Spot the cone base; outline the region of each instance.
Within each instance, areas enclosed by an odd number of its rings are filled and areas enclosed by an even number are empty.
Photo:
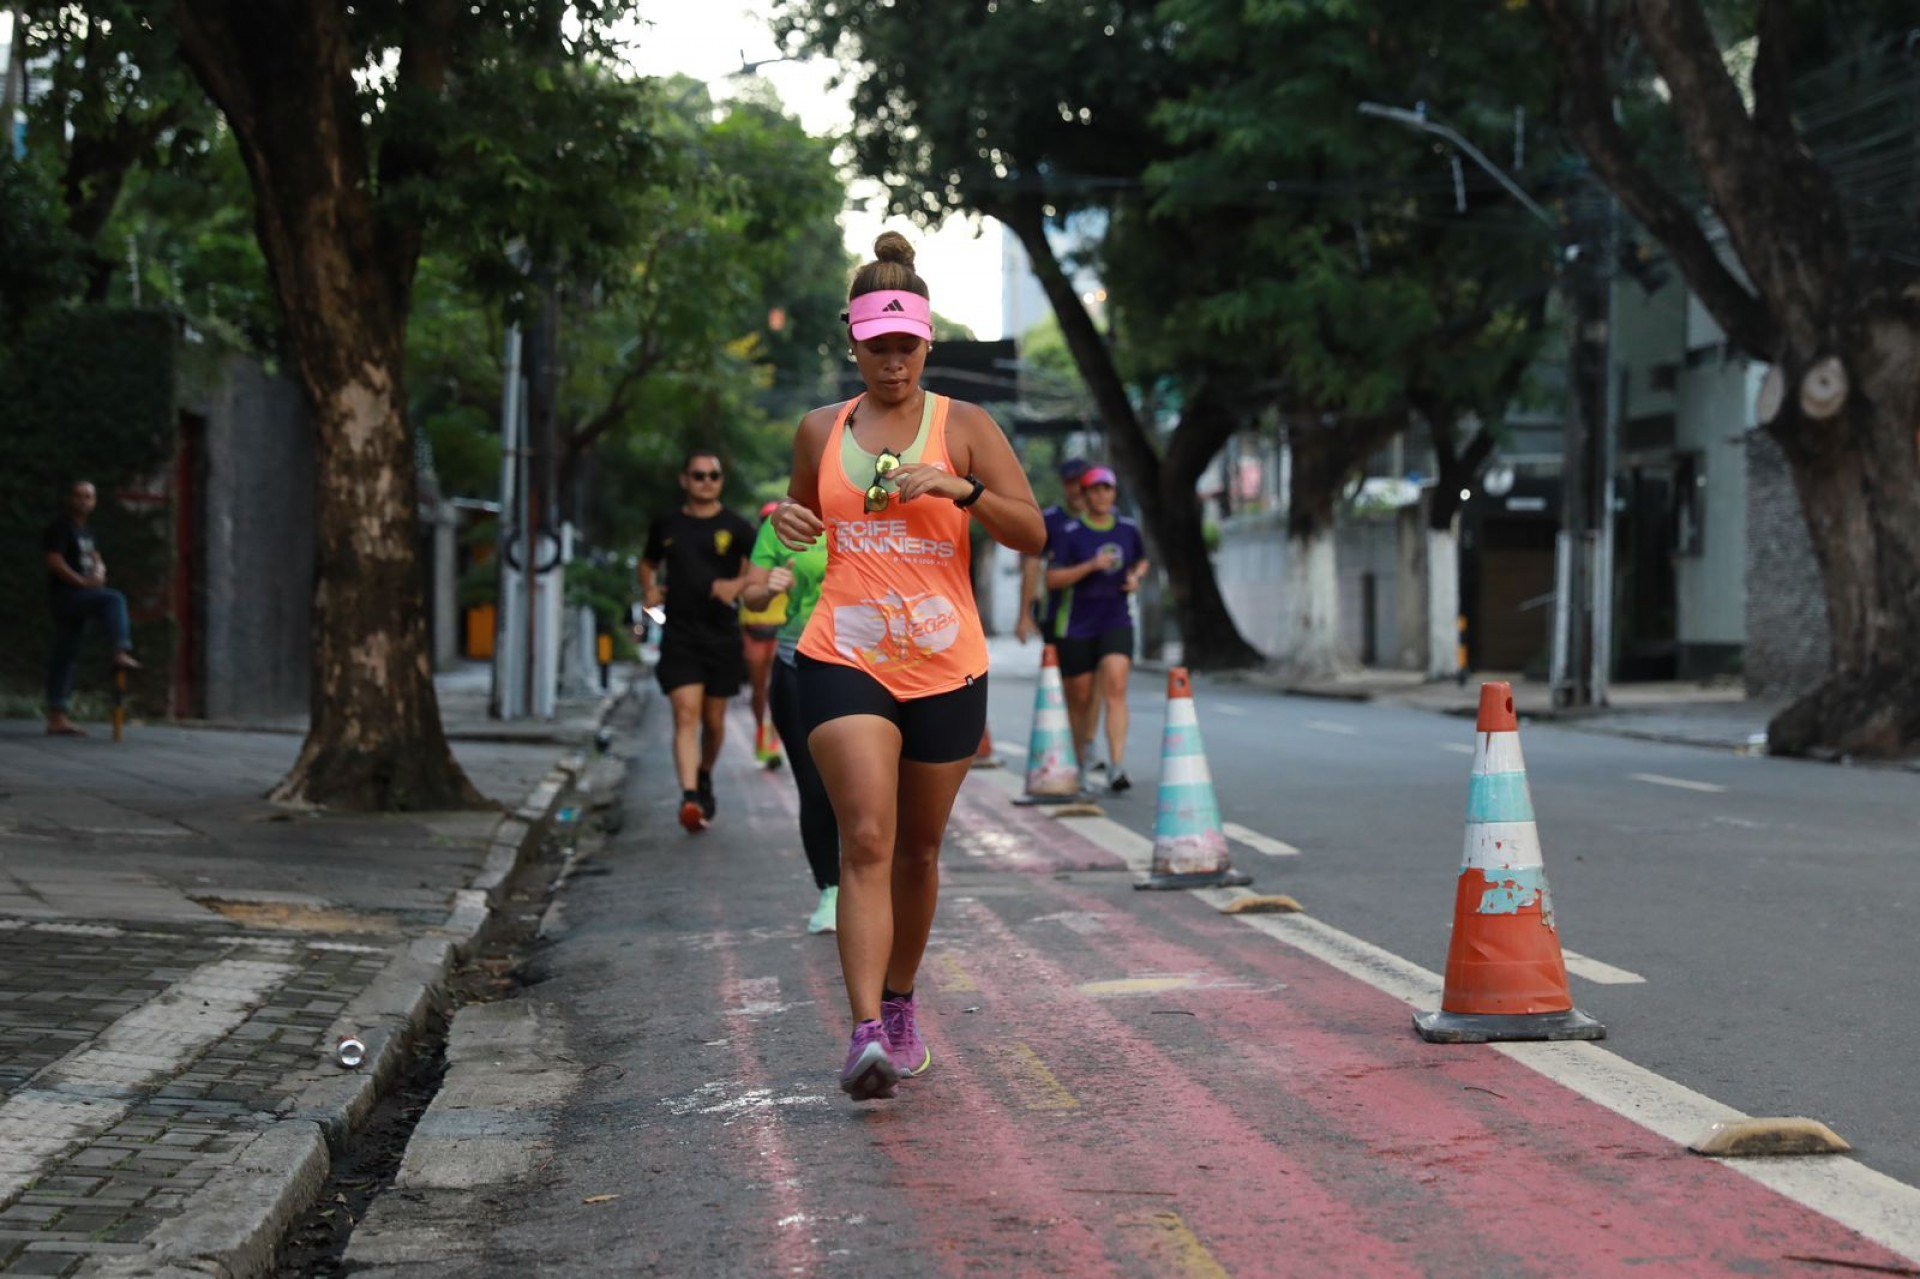
[[[1137,890],[1181,890],[1212,887],[1244,886],[1252,883],[1251,875],[1229,866],[1216,871],[1200,873],[1151,873],[1144,879],[1133,884]]]
[[[1082,790],[1063,794],[1024,794],[1011,800],[1015,806],[1048,806],[1087,803],[1091,797],[1088,792]]]
[[[1603,1023],[1576,1009],[1562,1012],[1538,1014],[1459,1014],[1443,1010],[1414,1014],[1413,1026],[1427,1042],[1449,1044],[1530,1041],[1602,1040],[1606,1033]]]

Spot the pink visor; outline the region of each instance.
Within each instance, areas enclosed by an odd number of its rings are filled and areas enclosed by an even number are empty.
[[[862,341],[885,334],[896,333],[911,334],[931,343],[933,336],[930,301],[918,294],[899,290],[884,290],[854,297],[849,304],[848,319],[853,340]]]

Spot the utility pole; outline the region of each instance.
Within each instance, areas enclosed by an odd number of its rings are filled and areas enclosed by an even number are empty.
[[[1390,120],[1442,138],[1473,161],[1560,240],[1563,279],[1574,314],[1570,367],[1575,402],[1563,433],[1562,526],[1556,541],[1556,588],[1550,671],[1553,702],[1558,706],[1606,704],[1611,655],[1615,389],[1612,374],[1612,287],[1618,235],[1618,204],[1603,188],[1597,204],[1580,203],[1571,226],[1564,225],[1465,137],[1427,114],[1365,101],[1357,108],[1361,114]],[[1606,0],[1595,0],[1596,21],[1604,21]]]
[[[518,629],[511,624],[508,594],[510,543],[517,533],[516,497],[520,480],[521,422],[523,415],[522,374],[521,362],[523,341],[518,323],[509,325],[505,345],[501,419],[501,483],[497,522],[499,538],[496,554],[497,583],[495,617],[495,643],[490,708],[492,718],[513,718],[516,702],[511,690],[519,672],[512,656],[519,638]]]

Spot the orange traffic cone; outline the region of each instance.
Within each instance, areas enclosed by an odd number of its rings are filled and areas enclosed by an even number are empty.
[[[1441,1010],[1414,1015],[1414,1026],[1428,1042],[1463,1043],[1521,1040],[1597,1040],[1605,1037],[1605,1026],[1573,1006],[1544,867],[1520,745],[1511,689],[1505,682],[1482,685],[1465,842]]]
[[[1153,858],[1148,877],[1134,886],[1144,889],[1178,889],[1249,884],[1250,877],[1232,867],[1197,719],[1189,673],[1185,668],[1173,668],[1169,675]]]
[[[1001,762],[993,748],[990,729],[983,729],[983,735],[971,766],[976,769],[1001,768]]]
[[[1076,750],[1072,739],[1055,646],[1046,645],[1036,692],[1034,718],[1029,743],[1025,793],[1012,802],[1024,805],[1073,803],[1082,799],[1082,787]]]

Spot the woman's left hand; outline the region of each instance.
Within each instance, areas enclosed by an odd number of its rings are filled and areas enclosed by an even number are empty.
[[[924,463],[903,463],[893,471],[892,477],[896,482],[900,499],[903,503],[925,495],[941,496],[953,501],[963,498],[972,492],[972,483],[944,469]]]

